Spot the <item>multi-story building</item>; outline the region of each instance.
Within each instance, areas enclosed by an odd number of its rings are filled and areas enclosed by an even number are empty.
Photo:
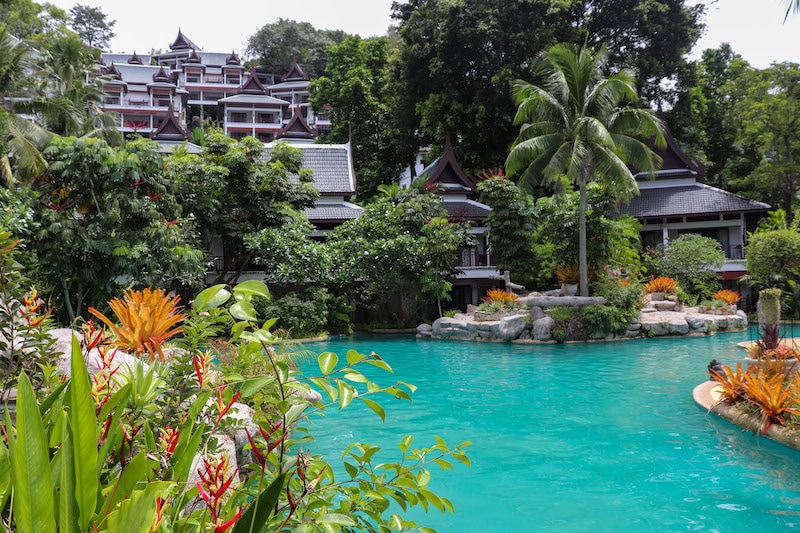
[[[171,105],[184,129],[201,123],[207,119],[217,122],[229,136],[236,138],[252,135],[265,142],[286,138],[296,141],[313,140],[320,131],[330,130],[330,123],[325,115],[315,113],[309,105],[309,78],[294,60],[289,71],[276,83],[275,76],[258,68],[245,69],[236,53],[205,52],[179,30],[176,39],[169,45],[169,51],[153,55],[121,54],[102,54],[97,74],[106,76],[104,109],[120,114],[120,132],[152,135],[166,117],[167,106]]]

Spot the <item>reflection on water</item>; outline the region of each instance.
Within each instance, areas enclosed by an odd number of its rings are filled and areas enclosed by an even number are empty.
[[[453,500],[456,515],[414,515],[415,519],[443,532],[532,530],[601,531],[741,531],[752,528],[776,532],[798,527],[800,492],[800,453],[762,438],[757,438],[699,409],[691,400],[691,388],[704,379],[706,366],[712,357],[729,364],[742,355],[734,345],[748,336],[744,333],[685,339],[652,339],[608,344],[520,345],[374,338],[309,345],[314,350],[377,352],[394,367],[395,376],[373,375],[380,381],[403,380],[419,386],[412,403],[382,400],[388,413],[385,424],[363,406],[331,414],[317,423],[315,453],[325,453],[335,464],[345,442],[360,441],[382,445],[386,458],[395,458],[396,443],[404,434],[414,434],[419,445],[431,443],[435,434],[452,444],[467,440],[475,443],[468,450],[473,467],[434,473],[433,489]]]

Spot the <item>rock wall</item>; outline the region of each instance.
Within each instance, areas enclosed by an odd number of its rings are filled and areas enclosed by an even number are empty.
[[[475,320],[475,316],[468,314],[458,314],[452,318],[443,317],[438,319],[431,325],[423,324],[417,328],[417,336],[424,337],[471,340],[534,342],[551,342],[553,329],[555,322],[541,307],[533,307],[493,320]],[[748,323],[746,314],[740,310],[732,315],[712,315],[699,313],[696,308],[687,308],[683,311],[660,311],[654,308],[644,308],[636,321],[630,324],[625,331],[609,334],[592,334],[591,339],[599,340],[630,339],[640,337],[646,337],[707,334],[719,331],[744,329]]]

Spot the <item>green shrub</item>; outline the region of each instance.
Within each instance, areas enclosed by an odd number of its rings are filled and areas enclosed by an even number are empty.
[[[553,330],[551,334],[553,340],[558,343],[564,343],[567,337],[566,333],[565,331],[561,329],[556,329],[558,330]]]
[[[452,318],[456,316],[456,315],[460,313],[460,310],[455,309],[451,309],[444,312],[444,316],[448,318]]]
[[[350,333],[350,318],[349,313],[353,310],[344,296],[337,297],[332,295],[324,288],[312,288],[300,293],[291,292],[281,296],[274,297],[269,301],[264,300],[255,303],[257,317],[262,321],[276,317],[280,317],[276,324],[276,328],[286,331],[293,338],[313,337],[323,333]]]

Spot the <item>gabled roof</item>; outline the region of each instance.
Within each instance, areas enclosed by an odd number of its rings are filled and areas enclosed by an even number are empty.
[[[427,182],[433,184],[441,184],[446,185],[451,184],[464,186],[464,190],[468,190],[474,193],[477,192],[477,180],[469,177],[464,173],[457,161],[455,155],[449,135],[446,138],[442,155],[432,163],[422,170],[420,176],[427,175]]]
[[[165,71],[163,66],[157,71],[157,72],[153,74],[152,78],[154,82],[163,82],[168,83],[171,81],[169,76]]]
[[[312,224],[329,223],[341,223],[347,220],[356,219],[363,213],[364,209],[361,207],[346,201],[332,203],[326,203],[318,202],[312,207],[304,209],[304,213]]]
[[[308,75],[303,71],[296,61],[296,58],[293,58],[289,71],[282,77],[282,82],[294,81],[307,80],[309,79]]]
[[[266,94],[267,92],[264,86],[260,81],[256,72],[255,67],[251,67],[248,79],[241,85],[239,93],[242,94]]]
[[[317,130],[309,125],[298,111],[298,108],[295,108],[292,117],[287,124],[282,127],[280,132],[277,138],[304,139],[312,139],[316,137],[318,133]]]
[[[151,138],[155,140],[186,140],[189,136],[186,130],[181,125],[178,119],[174,114],[171,102],[166,112],[165,118],[155,132],[151,133]]]
[[[194,48],[192,48],[191,51],[187,57],[185,61],[187,63],[201,63],[201,59],[196,52]]]
[[[102,69],[103,75],[109,76],[116,79],[123,79],[120,72],[115,65],[113,61],[110,65]]]
[[[667,145],[663,148],[654,147],[654,143],[651,143],[651,148],[662,160],[661,168],[655,173],[655,178],[660,179],[692,178],[701,183],[704,181],[705,173],[705,169],[702,164],[691,159],[685,154],[672,134],[668,126],[665,123],[665,130],[664,134]],[[649,179],[652,175],[648,173],[639,173],[635,175],[637,179]],[[659,112],[659,116],[663,120],[663,113]]]
[[[303,167],[313,170],[313,185],[319,190],[322,195],[339,195],[348,197],[354,194],[356,190],[356,179],[351,157],[350,144],[331,144],[297,143],[290,145],[303,151]],[[271,158],[274,144],[266,144],[262,157],[267,160]],[[289,178],[295,183],[299,182],[299,177],[294,175]]]
[[[226,104],[260,104],[283,107],[290,105],[287,101],[263,94],[240,94],[242,93],[220,99],[217,101]]]
[[[642,189],[639,196],[635,197],[626,205],[620,206],[620,214],[627,214],[636,218],[650,218],[717,214],[718,213],[765,212],[770,209],[770,205],[745,198],[730,192],[699,183],[673,187],[667,186]]]
[[[458,220],[471,220],[482,221],[486,220],[491,212],[491,207],[476,201],[467,199],[457,199],[449,200],[443,196],[442,206],[446,208],[448,215]]]
[[[240,61],[238,56],[236,55],[235,51],[232,51],[231,55],[227,57],[225,64],[228,65],[240,65]]]
[[[200,49],[197,45],[182,33],[179,27],[178,34],[174,42],[170,46],[170,50],[174,51],[178,50],[193,49]]]

